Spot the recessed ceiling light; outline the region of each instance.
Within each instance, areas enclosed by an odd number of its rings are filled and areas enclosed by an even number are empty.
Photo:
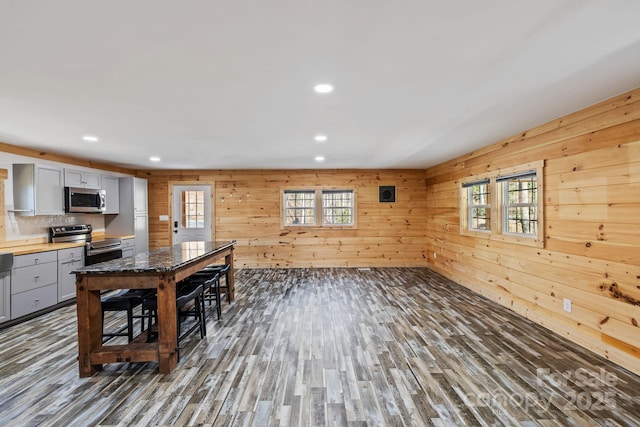
[[[96,142],[98,141],[98,137],[90,135],[85,135],[81,138],[85,141],[88,142]]]
[[[319,134],[314,136],[314,140],[317,142],[324,142],[328,139],[326,135]]]
[[[334,87],[330,84],[318,84],[314,86],[314,91],[318,93],[329,93],[333,91],[334,89]]]
[[[148,159],[152,162],[160,162],[161,160],[161,158],[157,156],[152,156]]]
[[[325,157],[323,156],[316,156],[315,159],[316,162],[323,162],[325,159]]]

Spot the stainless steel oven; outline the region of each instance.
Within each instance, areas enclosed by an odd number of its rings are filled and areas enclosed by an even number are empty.
[[[118,258],[122,258],[122,248],[121,239],[113,238],[107,239],[94,241],[90,241],[85,244],[85,265],[90,265]]]
[[[85,265],[90,265],[122,257],[122,246],[121,239],[117,238],[113,238],[93,240],[91,235],[92,231],[92,227],[89,223],[83,225],[57,226],[49,228],[50,240],[52,243],[73,242],[84,242],[85,246]]]

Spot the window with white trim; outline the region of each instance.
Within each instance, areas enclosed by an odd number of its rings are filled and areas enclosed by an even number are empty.
[[[531,236],[536,236],[538,219],[537,189],[538,183],[536,171],[528,171],[522,173],[506,176],[497,177],[496,182],[502,187],[502,229],[503,233]]]
[[[315,225],[316,221],[316,211],[315,207],[316,198],[315,191],[306,191],[284,191],[284,221],[285,225]]]
[[[467,193],[467,210],[468,220],[467,225],[470,230],[483,231],[487,231],[491,229],[490,184],[490,179],[478,181],[463,184],[463,188],[465,188]]]
[[[293,226],[350,227],[355,227],[355,189],[324,189],[302,190],[287,190],[283,190],[283,210],[282,225],[286,227]]]
[[[465,235],[517,243],[531,246],[544,247],[543,224],[542,176],[544,160],[475,176],[466,181],[461,182],[460,195],[460,233]]]
[[[322,224],[334,226],[337,225],[353,225],[353,190],[322,190]]]

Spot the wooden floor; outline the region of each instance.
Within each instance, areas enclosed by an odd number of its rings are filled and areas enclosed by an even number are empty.
[[[169,375],[158,375],[156,364],[114,364],[90,378],[77,378],[75,305],[0,331],[0,425],[252,425],[257,426],[280,425],[306,426],[339,425],[424,425],[623,426],[640,425],[640,378],[426,269],[294,269],[290,270],[243,270],[236,272],[237,299],[232,305],[225,304],[222,321],[208,321],[208,337],[201,341],[196,333],[185,342],[178,368]]]

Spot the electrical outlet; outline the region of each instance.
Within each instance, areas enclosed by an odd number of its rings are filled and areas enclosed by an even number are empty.
[[[563,307],[565,312],[571,313],[572,311],[572,302],[570,299],[564,298],[563,301]]]
[[[434,259],[438,258],[437,257],[437,253],[435,251],[433,254]]]

